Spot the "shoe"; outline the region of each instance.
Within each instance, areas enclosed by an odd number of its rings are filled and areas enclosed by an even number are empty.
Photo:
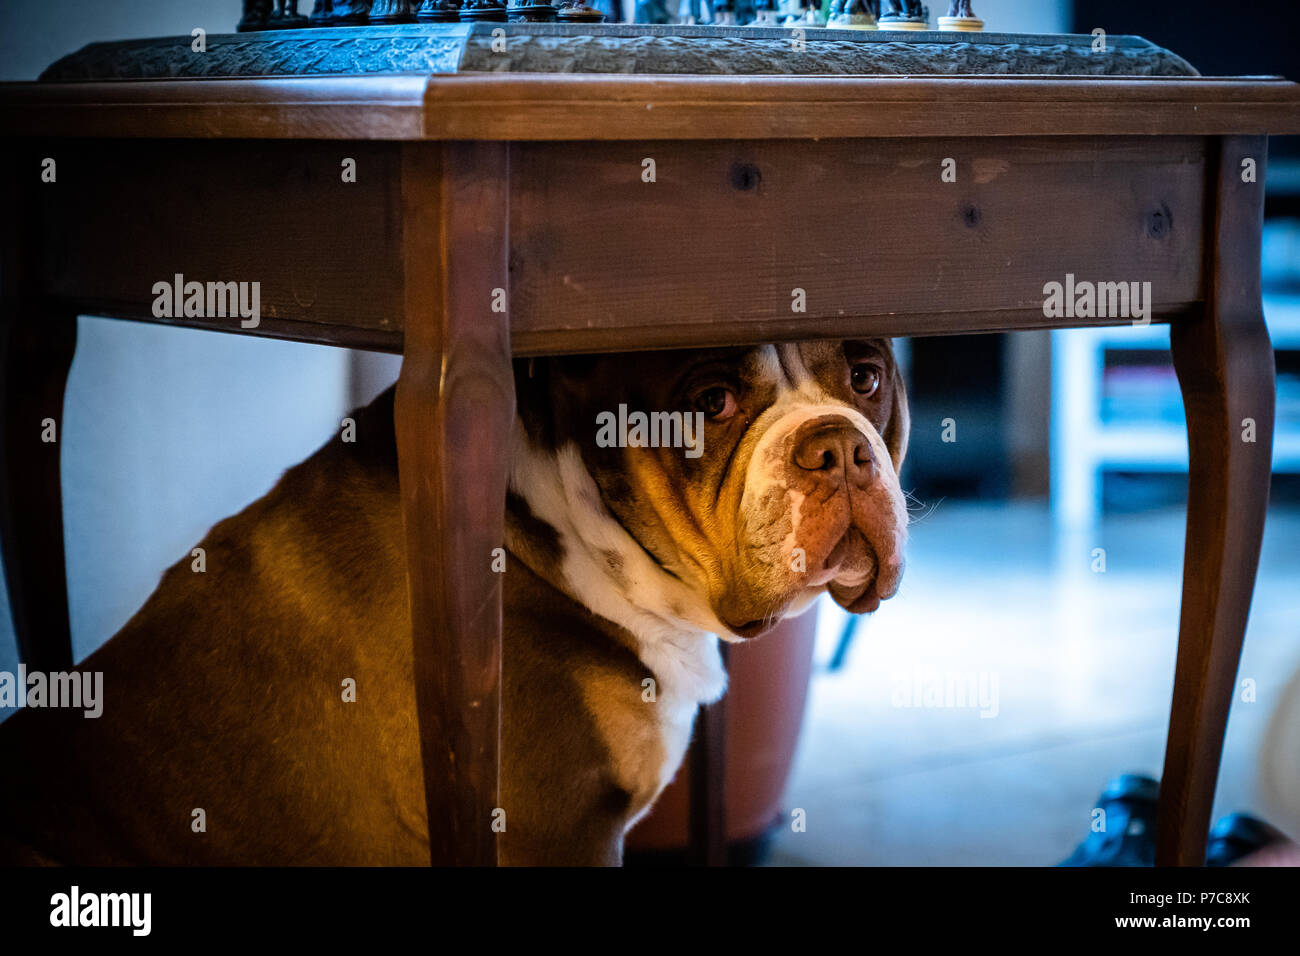
[[[1150,867],[1154,865],[1155,849],[1155,821],[1159,784],[1155,779],[1141,775],[1125,774],[1112,779],[1095,805],[1104,812],[1104,830],[1092,832],[1060,866],[1067,867]]]
[[[1271,844],[1285,840],[1285,835],[1275,828],[1245,813],[1233,813],[1219,820],[1211,829],[1207,845],[1206,867],[1229,866],[1246,856]]]

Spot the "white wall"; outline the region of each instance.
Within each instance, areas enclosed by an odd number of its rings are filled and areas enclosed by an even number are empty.
[[[1069,28],[1072,10],[1072,0],[973,0],[973,9],[985,23],[985,30],[992,32],[1040,33],[1065,33]],[[945,14],[947,10],[947,0],[926,0],[934,16]]]
[[[60,57],[92,42],[163,36],[187,35],[196,27],[202,27],[209,33],[232,33],[242,12],[242,0],[0,0],[0,80],[34,80],[44,68]],[[310,0],[303,0],[301,7],[310,11]]]

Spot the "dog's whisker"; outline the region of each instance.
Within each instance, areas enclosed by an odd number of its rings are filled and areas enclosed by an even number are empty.
[[[910,492],[904,492],[905,499],[909,515],[908,524],[913,525],[920,524],[928,519],[946,499],[946,496],[928,504],[922,501]]]

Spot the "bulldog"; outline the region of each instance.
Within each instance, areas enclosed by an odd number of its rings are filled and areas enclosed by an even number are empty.
[[[698,707],[719,698],[727,684],[717,641],[749,641],[826,592],[852,613],[871,611],[898,589],[908,515],[898,476],[908,442],[908,404],[888,341],[874,340],[517,361],[517,406],[507,499],[503,650],[500,861],[507,864],[618,864],[625,832],[646,812],[681,764]],[[103,716],[88,720],[81,711],[23,708],[0,727],[0,862],[13,863],[144,864],[426,864],[428,834],[417,724],[391,389],[355,416],[355,442],[332,441],[286,474],[266,496],[215,526],[203,540],[207,570],[196,574],[189,555],[165,573],[159,587],[126,626],[78,669],[103,674]],[[624,404],[628,409],[689,416],[703,428],[685,448],[633,434],[614,442],[600,424]]]

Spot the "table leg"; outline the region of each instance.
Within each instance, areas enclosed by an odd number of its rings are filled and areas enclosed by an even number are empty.
[[[24,232],[34,220],[33,190],[40,189],[39,166],[25,151],[0,160],[3,193],[0,197],[0,506],[0,543],[19,659],[34,671],[66,670],[72,664],[63,533],[60,471],[64,390],[75,347],[77,316],[56,311],[31,300],[35,237]]]
[[[46,314],[38,319],[14,315],[7,301],[0,322],[0,447],[4,447],[4,461],[0,471],[0,542],[19,659],[34,671],[63,671],[72,666],[61,499],[60,454],[63,438],[63,396],[76,341],[76,316]]]
[[[405,302],[404,359],[397,390],[395,416],[405,526],[417,697],[432,863],[444,865],[493,865],[498,861],[494,813],[498,807],[502,595],[500,574],[493,570],[494,549],[503,547],[508,447],[515,410],[507,312],[508,156],[505,143],[450,143],[403,145],[402,205]]]
[[[725,775],[727,742],[726,725],[726,695],[720,700],[701,708],[696,720],[694,739],[690,751],[689,825],[687,858],[690,865],[718,867],[727,865],[727,829]],[[728,645],[722,644],[720,649],[725,667],[728,655]]]
[[[1201,317],[1172,325],[1172,352],[1185,404],[1190,454],[1189,492],[1181,618],[1176,674],[1159,806],[1156,861],[1158,865],[1202,865],[1222,747],[1260,552],[1269,487],[1274,408],[1274,361],[1262,311],[1259,276],[1266,137],[1232,137],[1221,140],[1214,227],[1209,254],[1207,308]],[[1257,162],[1257,182],[1243,182],[1241,161],[1247,157]]]

